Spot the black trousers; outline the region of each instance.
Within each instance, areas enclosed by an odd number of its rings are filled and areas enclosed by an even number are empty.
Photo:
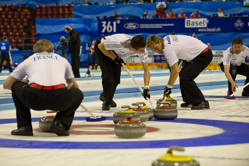
[[[100,44],[100,40],[98,40],[95,44],[95,53],[98,63],[100,66],[102,73],[102,85],[105,99],[108,105],[109,104],[110,104],[112,100],[118,84],[120,83],[121,70],[121,66],[120,66],[117,64],[110,58],[103,54],[101,50],[98,47],[99,42]]]
[[[97,69],[97,64],[96,57],[95,53],[93,53],[92,58],[92,69],[98,70]]]
[[[25,126],[31,126],[31,116],[30,109],[39,111],[48,109],[56,111],[60,111],[56,115],[55,119],[60,121],[66,126],[67,130],[69,130],[73,120],[75,111],[79,106],[83,99],[83,93],[78,89],[73,87],[70,89],[63,88],[54,90],[42,90],[34,88],[29,87],[27,83],[20,82],[16,82],[12,87],[12,95],[14,103],[16,108],[17,126],[19,128]]]
[[[243,63],[239,66],[234,66],[230,64],[230,69],[229,73],[231,74],[233,80],[235,81],[237,74],[239,74],[245,76],[246,76],[245,84],[247,84],[249,81],[249,65],[248,65],[244,63]],[[232,93],[232,89],[231,84],[228,80],[228,90],[231,94]],[[221,69],[224,73],[224,67],[223,62],[219,64],[221,68]],[[248,86],[244,88],[244,91],[247,93],[249,93],[249,86]]]
[[[10,72],[12,72],[12,68],[10,64],[10,57],[8,53],[6,53],[2,52],[1,55],[0,71],[1,73],[2,69],[2,66],[4,62],[4,60],[6,60],[9,71]]]
[[[190,62],[185,62],[182,69],[181,70],[179,75],[180,79],[180,87],[183,99],[183,101],[189,103],[193,105],[197,105],[203,101],[206,101],[202,93],[198,87],[194,80],[210,63],[212,61],[213,55],[211,50],[210,50],[205,53],[199,55]]]
[[[79,53],[80,55],[80,50],[72,52],[71,53],[71,60],[72,68],[75,78],[80,78],[80,70],[79,72],[80,68],[80,58]]]

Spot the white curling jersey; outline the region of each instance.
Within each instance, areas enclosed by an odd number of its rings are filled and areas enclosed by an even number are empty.
[[[239,54],[235,54],[233,49],[234,48],[230,47],[224,52],[222,62],[223,60],[223,65],[228,65],[232,64],[234,66],[240,66],[243,61],[245,60],[246,56],[249,57],[249,48],[243,45],[241,52]]]
[[[163,38],[164,42],[164,47],[163,52],[169,65],[170,66],[171,66],[178,62],[179,59],[190,61],[194,59],[196,57],[204,50],[208,47],[208,45],[203,43],[203,42],[193,37],[188,36],[184,35],[168,35]]]
[[[18,65],[16,69],[11,73],[11,76],[19,80],[22,80],[26,75],[28,76],[29,84],[34,83],[46,86],[56,85],[61,84],[65,84],[66,80],[64,79],[69,79],[74,78],[73,72],[71,66],[67,60],[59,55],[54,53],[50,53],[44,52],[42,53],[36,53],[31,56]]]
[[[123,46],[121,42],[126,42],[124,41],[130,40],[134,37],[126,34],[114,34],[116,35],[106,36],[107,37],[101,39],[101,43],[104,43],[104,46],[106,50],[111,50],[116,51],[115,52],[120,58],[124,59],[130,56],[137,55],[140,57],[142,63],[143,62],[148,63],[148,53],[146,49],[145,48],[145,52],[141,54],[137,54],[134,52],[129,50],[130,45]],[[115,54],[111,51],[111,52],[115,57]]]

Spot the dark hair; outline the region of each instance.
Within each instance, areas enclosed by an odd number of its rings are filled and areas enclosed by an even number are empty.
[[[232,45],[236,44],[240,44],[243,45],[243,40],[239,37],[235,37],[232,41]]]
[[[66,27],[65,30],[70,31],[70,28]]]
[[[7,36],[3,36],[3,40],[6,40],[7,38]]]
[[[134,48],[136,50],[140,49],[138,48],[142,48],[146,47],[146,42],[144,38],[140,35],[136,35],[138,36],[134,36],[131,41],[130,46]]]
[[[172,32],[171,35],[176,35],[176,33],[174,32]]]

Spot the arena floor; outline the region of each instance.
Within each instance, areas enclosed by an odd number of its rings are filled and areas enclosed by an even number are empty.
[[[91,71],[91,75],[94,72],[94,78],[84,77],[87,69],[81,69],[81,78],[76,79],[85,96],[83,104],[96,115],[103,115],[107,117],[107,121],[97,122],[86,122],[85,119],[89,115],[80,106],[76,112],[74,121],[68,137],[59,137],[53,133],[47,133],[39,131],[38,121],[45,115],[54,115],[46,113],[46,111],[31,111],[33,120],[34,136],[29,137],[21,136],[13,136],[10,134],[11,130],[16,129],[15,108],[11,96],[11,92],[2,88],[2,84],[9,74],[5,69],[0,75],[0,166],[25,166],[29,165],[38,166],[45,166],[49,165],[54,166],[82,165],[89,166],[150,166],[153,161],[165,154],[169,147],[174,145],[185,147],[185,152],[173,152],[177,155],[193,156],[202,166],[249,166],[249,97],[241,97],[242,88],[237,90],[235,100],[230,100],[222,98],[227,94],[227,82],[224,74],[220,71],[203,71],[196,80],[203,93],[210,104],[210,110],[201,110],[194,111],[189,108],[183,108],[179,107],[182,102],[181,93],[180,95],[178,80],[174,86],[172,92],[171,97],[177,100],[178,104],[178,117],[174,120],[160,120],[153,119],[145,123],[147,127],[157,129],[147,133],[142,138],[134,139],[122,139],[115,136],[112,116],[117,110],[122,110],[120,106],[125,105],[130,105],[134,102],[140,101],[144,101],[143,97],[134,83],[124,69],[122,72],[121,84],[119,85],[114,98],[118,106],[107,112],[102,112],[101,107],[102,102],[98,98],[102,90],[101,79],[101,71]],[[169,71],[160,69],[151,69],[151,80],[150,87],[151,99],[155,106],[158,99],[162,97],[163,90],[169,78]],[[131,70],[131,72],[142,87],[143,85],[143,70]],[[239,75],[236,81],[241,88],[244,83],[245,77]]]

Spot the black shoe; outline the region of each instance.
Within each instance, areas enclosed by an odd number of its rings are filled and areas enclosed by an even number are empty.
[[[69,136],[69,132],[67,131],[65,126],[58,120],[54,119],[54,120],[50,127],[50,131],[54,132],[59,136]]]
[[[183,103],[182,102],[181,107],[192,107],[192,104],[188,103]]]
[[[20,128],[15,130],[12,130],[11,135],[16,135],[29,136],[33,136],[33,131],[31,126],[24,126]]]
[[[105,102],[105,98],[103,93],[103,91],[100,95],[99,99],[104,102],[102,105],[104,105]],[[116,107],[117,105],[114,100],[112,100],[110,106],[112,107]]]
[[[110,110],[110,104],[108,104],[105,100],[102,105],[102,110]]]
[[[192,105],[191,110],[199,110],[206,109],[210,109],[209,102],[207,101],[202,101],[201,103],[195,106],[193,106]]]
[[[104,102],[105,100],[105,98],[103,93],[103,91],[100,95],[99,99]]]
[[[249,96],[249,92],[247,92],[243,90],[242,92],[242,96]]]
[[[117,107],[117,105],[113,99],[111,102],[111,105],[109,106],[113,107]]]

